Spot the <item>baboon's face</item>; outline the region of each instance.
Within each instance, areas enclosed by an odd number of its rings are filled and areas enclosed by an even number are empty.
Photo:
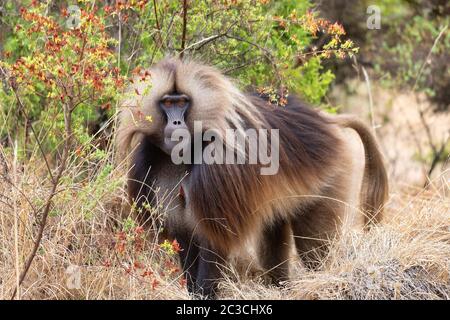
[[[173,132],[178,129],[188,131],[188,127],[186,124],[185,116],[191,104],[189,96],[188,95],[176,92],[168,94],[164,94],[161,98],[158,103],[159,107],[163,114],[165,120],[165,124],[163,130],[163,139],[161,149],[168,154],[171,154],[172,149],[178,143],[171,139]]]

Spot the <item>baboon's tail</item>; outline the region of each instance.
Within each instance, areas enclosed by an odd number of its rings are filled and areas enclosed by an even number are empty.
[[[388,197],[388,181],[386,169],[383,162],[383,157],[375,138],[370,129],[361,121],[353,116],[341,115],[334,118],[337,124],[343,127],[350,128],[357,132],[364,146],[365,158],[365,165],[364,174],[361,191],[361,206],[365,216],[365,226],[379,222],[382,217],[383,206]]]

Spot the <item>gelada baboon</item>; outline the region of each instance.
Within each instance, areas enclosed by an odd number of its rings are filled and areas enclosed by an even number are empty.
[[[250,239],[257,239],[257,255],[261,266],[266,269],[275,283],[288,278],[289,243],[293,236],[296,249],[306,267],[317,268],[326,251],[327,243],[338,235],[348,210],[347,204],[351,194],[352,156],[342,128],[354,128],[363,143],[365,156],[364,172],[360,201],[362,210],[352,212],[364,216],[366,224],[378,221],[388,192],[387,177],[381,154],[374,137],[363,123],[351,116],[330,116],[312,109],[293,97],[289,97],[286,106],[275,106],[261,96],[244,94],[226,77],[214,68],[191,61],[168,58],[151,67],[148,81],[135,81],[132,90],[136,96],[125,101],[121,112],[118,133],[118,151],[130,158],[128,190],[129,196],[141,209],[162,201],[167,211],[163,225],[169,237],[176,238],[183,249],[180,253],[180,259],[187,278],[189,291],[207,297],[214,297],[220,272],[218,264],[238,250]],[[175,129],[183,128],[194,134],[195,121],[202,121],[202,130],[214,129],[218,137],[223,139],[226,130],[231,128],[241,132],[249,128],[279,129],[279,171],[273,175],[260,175],[260,164],[217,164],[195,163],[174,164],[170,154],[174,144],[170,138]],[[172,192],[178,196],[160,196]],[[152,213],[145,209],[143,215]]]

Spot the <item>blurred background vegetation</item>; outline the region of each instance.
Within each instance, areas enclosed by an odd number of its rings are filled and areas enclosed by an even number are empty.
[[[341,22],[347,32],[348,37],[352,39],[361,50],[358,59],[358,63],[370,68],[375,79],[380,79],[386,86],[401,89],[412,89],[425,92],[428,99],[434,103],[437,110],[446,111],[450,104],[450,73],[448,69],[448,63],[450,59],[450,34],[447,29],[440,40],[432,51],[432,59],[428,56],[433,45],[440,32],[450,24],[450,5],[448,1],[442,0],[384,0],[380,1],[332,0],[330,1],[317,1],[318,5],[317,9],[328,19]],[[376,5],[381,9],[382,27],[380,31],[368,30],[366,24],[366,8],[370,5]],[[341,63],[334,68],[338,81],[344,81],[347,77],[356,75],[353,70]],[[420,79],[416,79],[424,62],[426,65]]]

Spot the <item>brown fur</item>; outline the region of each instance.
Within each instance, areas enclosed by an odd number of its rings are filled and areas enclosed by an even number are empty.
[[[343,127],[350,128],[356,131],[359,135],[363,143],[365,151],[365,165],[363,182],[363,186],[361,192],[362,205],[361,206],[366,218],[366,226],[380,221],[382,217],[383,206],[388,197],[388,179],[386,171],[384,168],[383,157],[380,151],[379,147],[370,130],[364,123],[353,116],[345,115],[340,115],[331,120]]]
[[[150,69],[152,77],[148,83],[136,83],[134,89],[141,93],[145,92],[147,85],[151,86],[150,92],[127,100],[121,113],[118,134],[119,151],[122,158],[131,147],[139,146],[132,159],[129,188],[130,197],[135,201],[142,196],[154,199],[157,195],[148,187],[141,187],[155,182],[168,190],[181,179],[186,193],[185,202],[179,202],[176,218],[168,218],[170,229],[180,231],[172,232],[174,237],[180,234],[194,235],[199,242],[204,243],[221,257],[226,257],[237,250],[251,237],[259,237],[261,245],[258,251],[262,265],[268,269],[273,268],[273,278],[277,281],[287,278],[287,243],[292,231],[298,252],[308,267],[317,268],[317,263],[326,251],[326,242],[339,234],[348,206],[350,189],[351,155],[342,133],[342,128],[349,127],[358,133],[364,145],[366,158],[363,189],[362,208],[367,214],[367,221],[378,221],[387,195],[387,178],[381,155],[373,136],[363,123],[349,116],[329,116],[312,109],[295,98],[290,98],[286,107],[275,107],[261,97],[242,94],[232,82],[215,69],[190,61],[181,61],[177,59],[166,59]],[[275,176],[264,176],[259,174],[260,165],[195,164],[171,169],[170,157],[163,155],[157,146],[161,143],[164,118],[157,106],[158,101],[163,95],[174,91],[185,94],[191,98],[192,104],[186,115],[186,122],[192,132],[194,120],[202,120],[204,129],[215,128],[223,139],[226,128],[233,128],[242,132],[248,128],[280,129],[280,170]],[[198,279],[209,272],[199,267]],[[146,122],[145,116],[153,117],[153,123]],[[185,170],[189,175],[184,181],[182,174]],[[200,286],[210,284],[202,280]],[[174,172],[169,178],[165,172]]]

